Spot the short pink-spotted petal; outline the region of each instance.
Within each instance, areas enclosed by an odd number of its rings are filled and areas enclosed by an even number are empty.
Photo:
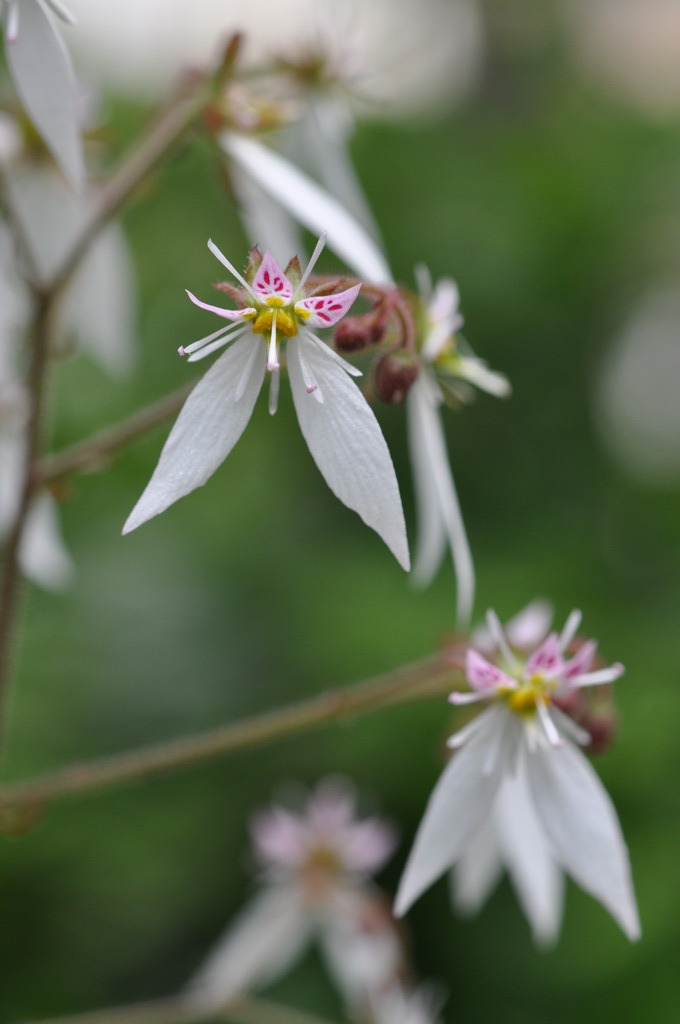
[[[575,654],[573,658],[564,665],[563,671],[563,675],[566,680],[572,680],[591,670],[597,646],[595,641],[589,640],[582,645]]]
[[[290,282],[269,250],[264,256],[252,284],[252,291],[255,297],[264,301],[272,297],[280,299],[283,306],[289,304],[294,294],[293,288]]]
[[[487,692],[498,686],[508,686],[513,689],[517,689],[517,682],[483,657],[473,649],[468,649],[466,656],[466,676],[469,683],[476,691]]]
[[[336,294],[325,296],[315,296],[299,301],[295,305],[295,311],[305,322],[308,326],[321,327],[327,327],[332,326],[340,320],[347,312],[354,302],[360,290],[361,285],[357,285]]]
[[[185,289],[188,296],[195,305],[203,309],[214,313],[228,320],[237,320],[256,312],[253,308],[249,307],[237,310],[231,310],[205,303],[200,300],[191,292],[187,289]]]
[[[525,670],[527,675],[540,675],[553,677],[561,673],[564,665],[559,639],[556,633],[551,633],[537,650],[531,656],[527,662]]]

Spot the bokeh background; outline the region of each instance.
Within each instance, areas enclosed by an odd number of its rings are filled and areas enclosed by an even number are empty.
[[[475,921],[454,920],[444,881],[427,893],[408,916],[418,971],[449,993],[443,1019],[468,1024],[561,1024],[615,1019],[675,1021],[680,1011],[680,807],[678,798],[680,682],[680,401],[680,20],[676,3],[656,1],[412,3],[391,19],[411,41],[411,84],[404,90],[394,66],[384,65],[383,92],[396,99],[359,120],[351,149],[398,279],[410,284],[417,260],[459,281],[467,339],[515,388],[507,403],[485,396],[447,420],[450,452],[478,571],[478,614],[493,605],[505,619],[538,595],[552,599],[559,620],[577,605],[607,659],[624,661],[627,671],[617,688],[621,735],[597,766],[617,805],[630,849],[643,923],[643,941],[631,946],[600,906],[569,884],[562,937],[555,951],[538,952],[506,881]],[[128,538],[119,529],[150,475],[166,432],[160,429],[122,454],[105,472],[74,478],[63,498],[61,518],[78,574],[61,597],[31,589],[23,628],[5,778],[21,778],[71,762],[197,731],[382,672],[430,653],[454,628],[455,591],[448,565],[426,592],[416,591],[375,536],[331,496],[308,456],[285,387],[275,420],[262,401],[238,447],[207,485]],[[180,988],[252,888],[245,821],[285,783],[344,772],[401,830],[403,843],[379,882],[392,891],[430,790],[439,773],[441,742],[454,721],[442,700],[390,710],[162,779],[55,805],[29,834],[0,842],[0,1020],[17,1021],[167,995]],[[216,269],[204,242],[211,235],[238,265],[247,243],[208,146],[199,135],[144,187],[123,217],[138,280],[137,365],[130,378],[113,382],[85,357],[61,362],[54,372],[53,446],[56,451],[186,382],[193,370],[175,356],[177,347],[205,333],[205,320],[185,299],[185,286],[203,294]],[[158,4],[110,5],[101,52],[93,41],[103,29],[85,3],[75,4],[82,24],[69,32],[79,66],[102,88],[113,162],[145,125],[155,99],[179,72],[180,33],[199,61],[240,18],[230,4]],[[272,993],[310,1012],[342,1016],[320,964],[312,955]],[[411,535],[414,521],[402,409],[385,408],[378,412],[397,466]],[[261,2],[249,15],[257,46],[277,45],[308,24],[291,2],[280,24]],[[419,95],[417,68],[429,69],[427,38],[451,43],[450,58]],[[372,25],[364,44],[390,54],[390,38]],[[146,80],[136,75],[132,39],[145,57]],[[170,56],[157,72],[148,67],[156,53]]]

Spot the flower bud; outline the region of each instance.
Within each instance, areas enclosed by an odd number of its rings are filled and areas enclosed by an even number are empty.
[[[335,345],[338,351],[345,352],[355,352],[379,343],[383,338],[385,331],[385,324],[383,320],[378,320],[372,313],[351,317],[346,317],[337,327],[334,335]]]
[[[377,361],[374,371],[374,380],[375,392],[380,399],[391,404],[399,404],[404,402],[410,389],[418,374],[418,367],[416,359],[413,354],[402,350],[398,350],[384,355]]]

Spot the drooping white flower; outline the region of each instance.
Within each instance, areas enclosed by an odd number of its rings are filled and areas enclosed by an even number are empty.
[[[27,397],[23,386],[10,374],[11,356],[7,340],[0,339],[0,543],[4,540],[14,523],[20,502],[25,458],[24,433],[27,410]],[[45,588],[57,590],[63,588],[70,580],[73,570],[72,562],[61,537],[54,500],[46,491],[40,491],[33,499],[26,518],[19,553],[19,562],[22,572],[32,581]]]
[[[458,289],[451,279],[443,279],[433,288],[427,269],[417,268],[421,311],[416,327],[418,376],[411,387],[406,401],[410,453],[415,487],[418,523],[414,577],[424,584],[430,582],[449,546],[451,552],[458,585],[458,624],[469,624],[474,600],[474,568],[451,469],[439,407],[448,395],[463,401],[469,396],[471,384],[494,395],[505,396],[511,391],[506,377],[487,368],[457,333],[463,322],[458,307]],[[255,139],[225,131],[219,142],[251,192],[245,215],[251,230],[262,229],[262,218],[251,215],[259,197],[265,196],[310,230],[326,227],[329,245],[363,280],[388,288],[397,288],[389,266],[379,244],[364,226],[337,199],[289,161]],[[275,226],[275,235],[269,235],[273,244],[291,228],[286,218],[272,217],[269,222]]]
[[[474,567],[450,464],[440,410],[447,391],[452,391],[456,397],[466,397],[459,389],[470,383],[497,396],[508,396],[511,387],[505,377],[489,369],[457,335],[464,321],[459,311],[459,291],[451,278],[441,279],[434,288],[426,267],[420,266],[416,268],[422,307],[419,347],[420,372],[409,392],[406,403],[409,442],[417,508],[418,526],[413,577],[424,585],[430,582],[440,565],[447,548],[451,551],[458,586],[457,597],[458,623],[464,625],[469,623],[473,608],[475,584]]]
[[[47,146],[71,184],[77,189],[82,185],[85,175],[79,126],[79,115],[75,80],[68,52],[41,0],[3,0],[5,25],[5,51],[8,67],[23,106]],[[66,7],[58,0],[45,0],[46,5],[65,22],[72,23],[74,19]]]
[[[416,988],[407,988],[402,985],[394,985],[374,999],[371,1007],[373,1024],[435,1024],[439,1021],[438,1004],[442,1001],[427,985]]]
[[[167,440],[152,479],[123,527],[125,534],[166,509],[173,502],[205,483],[238,441],[251,416],[267,370],[271,375],[269,410],[273,414],[277,407],[281,364],[279,349],[285,338],[287,366],[299,424],[310,451],[332,492],[379,534],[404,568],[410,567],[402,507],[392,461],[377,420],[358,388],[348,378],[361,374],[309,329],[330,327],[337,323],[355,301],[360,285],[328,295],[313,291],[306,283],[324,244],[321,238],[304,275],[294,259],[284,273],[270,252],[256,256],[247,281],[211,241],[208,247],[242,285],[237,295],[246,304],[239,309],[226,309],[207,304],[188,293],[193,303],[229,321],[228,325],[179,351],[193,362],[225,346],[229,346],[190,395]]]
[[[134,326],[135,292],[130,251],[124,233],[118,224],[110,224],[93,242],[70,282],[58,310],[55,328],[57,351],[77,347],[90,353],[105,370],[115,376],[124,374],[134,362]],[[10,161],[4,172],[5,185],[17,220],[20,224],[40,283],[49,281],[60,268],[64,258],[89,219],[98,199],[95,189],[74,193],[50,166],[23,166],[17,161]],[[12,292],[14,306],[21,306],[21,313],[14,316],[25,325],[31,312],[26,282],[18,271],[9,231],[0,233],[0,277],[3,287]],[[0,332],[5,324],[0,320]]]
[[[369,876],[381,868],[395,846],[395,833],[389,825],[378,818],[356,819],[354,790],[338,779],[322,781],[310,796],[301,814],[277,805],[253,818],[251,831],[257,859],[264,870],[262,889],[229,927],[191,984],[191,996],[205,1008],[218,1009],[247,991],[275,980],[297,961],[312,940],[318,941],[330,972],[345,1002],[353,1011],[368,1005],[373,996],[394,983],[403,964],[401,941],[382,894],[369,882]]]
[[[501,860],[508,865],[537,938],[548,941],[556,936],[561,916],[561,881],[555,871],[561,869],[604,905],[630,939],[639,938],[640,927],[625,843],[613,805],[597,776],[575,743],[588,743],[589,736],[555,705],[557,700],[580,688],[610,683],[623,673],[621,664],[593,670],[595,643],[584,641],[570,658],[566,654],[580,622],[580,613],[573,612],[561,634],[551,633],[526,659],[511,649],[496,617],[489,612],[488,621],[500,656],[496,665],[472,648],[467,652],[466,673],[471,693],[453,693],[450,700],[457,705],[486,701],[490,706],[448,741],[456,752],[434,789],[399,886],[395,911],[401,915],[448,867],[463,865],[457,891],[471,908],[481,902],[496,877]]]

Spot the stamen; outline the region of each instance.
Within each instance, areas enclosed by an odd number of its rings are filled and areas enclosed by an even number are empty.
[[[625,670],[623,665],[618,662],[613,665],[603,669],[577,676],[573,679],[569,680],[569,684],[577,688],[594,685],[600,685],[613,682],[621,676]]]
[[[319,388],[318,383],[315,379],[305,359],[300,346],[298,346],[298,354],[301,372],[306,390],[308,394],[313,394],[315,399],[322,405],[324,401],[322,392]]]
[[[243,286],[249,294],[253,294],[251,287],[244,278],[234,267],[217,246],[210,239],[207,244],[209,249],[213,254]]]
[[[478,692],[453,692],[448,699],[450,703],[456,706],[466,705],[480,701],[489,695],[488,693]]]
[[[300,331],[300,334],[313,342],[320,348],[348,373],[352,376],[356,377],[363,376],[363,372],[355,367],[341,356],[327,344],[309,330],[305,328]]]
[[[477,733],[480,728],[484,723],[485,715],[480,714],[470,722],[447,739],[446,746],[450,749],[457,749],[465,744],[471,737]]]
[[[547,739],[549,744],[553,747],[558,747],[562,745],[562,740],[553,722],[545,702],[540,699],[536,699],[536,708],[540,724]]]
[[[20,20],[19,13],[19,6],[18,2],[10,2],[7,13],[6,38],[8,43],[12,43],[17,40],[19,33],[19,24]]]
[[[488,627],[497,646],[502,656],[508,665],[511,665],[516,661],[509,647],[503,629],[495,612],[490,608],[487,612],[487,621]]]
[[[207,343],[207,339],[204,339],[204,345],[195,351],[189,351],[193,346],[186,347],[180,354],[184,355],[188,354],[188,362],[192,363],[201,360],[215,351],[235,340],[247,332],[248,327],[243,325],[239,325],[235,328],[232,328],[223,333],[222,337],[218,337],[210,343]]]
[[[77,19],[70,10],[63,5],[59,0],[46,0],[47,4],[54,12],[60,18],[69,25],[73,25],[77,23]]]
[[[319,238],[317,243],[306,269],[303,274],[297,290],[299,293],[305,284],[323,249],[325,247],[327,234],[324,231]]]
[[[280,370],[280,364],[278,360],[278,350],[276,328],[277,313],[275,309],[273,314],[272,321],[270,339],[268,349],[268,353],[267,370],[271,372]]]
[[[271,373],[270,383],[268,407],[270,415],[274,415],[277,410],[280,385],[280,371],[278,367]]]
[[[578,726],[572,718],[553,705],[551,712],[551,717],[559,723],[560,730],[581,746],[589,746],[592,742],[592,737],[587,731]]]
[[[580,610],[573,610],[570,614],[560,636],[559,645],[563,653],[572,641],[581,622],[582,615]]]

